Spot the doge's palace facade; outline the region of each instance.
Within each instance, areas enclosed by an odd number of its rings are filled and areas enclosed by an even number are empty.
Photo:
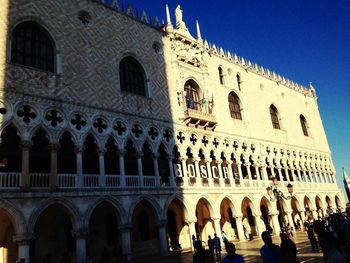
[[[318,109],[316,92],[313,86],[306,88],[250,61],[240,57],[202,39],[198,22],[196,38],[188,31],[181,8],[177,6],[174,15],[166,7],[166,24],[162,26],[157,18],[151,21],[143,10],[138,16],[131,6],[124,8],[115,1],[70,0],[62,1],[42,1],[0,0],[0,233],[0,262],[12,262],[23,257],[28,262],[64,262],[97,262],[107,254],[113,259],[134,258],[191,249],[191,235],[198,235],[205,243],[209,235],[225,233],[231,241],[247,241],[250,235],[257,238],[269,227],[278,235],[282,225],[296,225],[308,216],[323,217],[344,207],[344,197],[337,185],[330,151]],[[294,191],[290,201],[281,201],[279,207],[267,195],[266,188],[274,176],[278,181],[279,189],[292,183]]]

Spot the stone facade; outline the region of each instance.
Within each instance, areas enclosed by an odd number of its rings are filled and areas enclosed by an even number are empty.
[[[176,25],[173,25],[167,8],[167,23],[162,26],[156,20],[151,23],[143,11],[138,18],[130,7],[122,11],[116,1],[42,1],[0,0],[0,132],[2,136],[0,183],[0,262],[10,262],[18,258],[39,261],[49,258],[55,263],[68,256],[74,262],[87,262],[87,255],[94,263],[104,256],[138,257],[151,253],[166,255],[171,250],[192,249],[191,235],[199,235],[204,242],[211,235],[225,231],[230,239],[244,241],[251,235],[258,237],[269,225],[277,235],[281,227],[288,223],[295,226],[307,216],[320,217],[344,207],[344,198],[335,181],[335,173],[330,151],[318,109],[316,93],[314,87],[305,88],[275,73],[202,40],[197,23],[197,39],[193,37],[186,27],[180,7],[176,8]],[[52,39],[55,51],[54,72],[47,72],[13,62],[11,55],[13,30],[27,20],[34,22],[46,30]],[[145,96],[122,91],[119,69],[120,61],[130,56],[141,66],[144,80]],[[291,182],[295,188],[290,200],[282,200],[279,209],[265,191],[270,179],[275,176],[279,179],[278,186],[282,189]],[[231,117],[228,96],[233,93],[238,99],[241,119]],[[279,129],[272,127],[270,110],[272,104],[278,111]],[[198,93],[198,102],[185,93],[188,84]],[[62,162],[74,162],[74,172],[63,171]],[[301,114],[306,119],[304,132],[301,123]],[[191,107],[194,101],[199,108]]]

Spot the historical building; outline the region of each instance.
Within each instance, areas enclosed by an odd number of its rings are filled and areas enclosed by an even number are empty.
[[[343,169],[343,179],[344,187],[346,192],[347,198],[347,200],[350,200],[350,180],[344,168]]]
[[[137,257],[153,254],[166,254],[170,251],[191,249],[193,235],[198,235],[205,243],[209,235],[226,233],[230,240],[245,241],[251,236],[257,238],[268,227],[278,234],[282,225],[302,221],[306,215],[323,216],[344,206],[344,197],[337,186],[330,151],[318,109],[316,92],[312,86],[306,88],[202,39],[198,23],[196,39],[187,29],[180,6],[176,8],[173,23],[167,7],[165,26],[156,19],[150,20],[144,11],[136,15],[132,7],[122,8],[116,1],[68,0],[63,1],[41,0],[30,1],[0,0],[0,203],[0,262],[12,262],[20,257],[33,262],[62,262],[70,258],[72,262],[97,262],[108,254],[110,258]],[[279,189],[286,192],[286,185],[292,183],[294,190],[291,200],[281,200],[278,207],[266,193],[272,177],[278,178]]]

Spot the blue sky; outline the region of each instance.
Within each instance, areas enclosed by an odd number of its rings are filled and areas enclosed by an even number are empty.
[[[125,5],[130,2],[138,11],[144,9],[151,17],[158,16],[160,20],[165,19],[165,4],[169,5],[172,20],[175,24],[174,10],[179,3],[183,10],[183,19],[191,32],[195,37],[195,19],[199,20],[202,36],[209,41],[274,71],[296,82],[305,86],[312,82],[317,91],[319,108],[337,172],[338,185],[342,186],[342,168],[344,166],[350,176],[350,9],[350,0],[321,0],[317,1],[289,0],[276,1],[270,0],[237,0],[225,1],[189,0],[166,1],[158,0],[134,0],[128,1],[124,0]]]

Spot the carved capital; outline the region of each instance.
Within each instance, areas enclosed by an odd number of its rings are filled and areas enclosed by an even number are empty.
[[[155,153],[153,153],[152,156],[154,159],[158,159],[160,156],[161,155],[157,152]]]
[[[60,148],[60,144],[58,143],[50,143],[48,147],[51,152],[57,152],[59,149]]]
[[[72,231],[72,235],[77,239],[83,239],[87,237],[89,232],[90,231],[86,228],[83,228],[79,229]]]
[[[125,155],[127,151],[124,149],[120,149],[119,148],[118,153],[120,156],[125,156]]]
[[[131,232],[132,228],[132,225],[126,224],[121,226],[118,228],[122,233],[124,233]]]
[[[158,223],[158,227],[162,228],[160,227],[166,227],[167,225],[167,220],[163,219],[164,220],[160,220]]]
[[[28,233],[24,234],[16,235],[13,237],[13,241],[17,243],[19,245],[30,245],[31,240],[35,239],[33,238],[35,237],[31,234]]]
[[[22,150],[29,150],[29,148],[33,145],[32,141],[26,140],[22,141],[21,140],[21,144]]]

